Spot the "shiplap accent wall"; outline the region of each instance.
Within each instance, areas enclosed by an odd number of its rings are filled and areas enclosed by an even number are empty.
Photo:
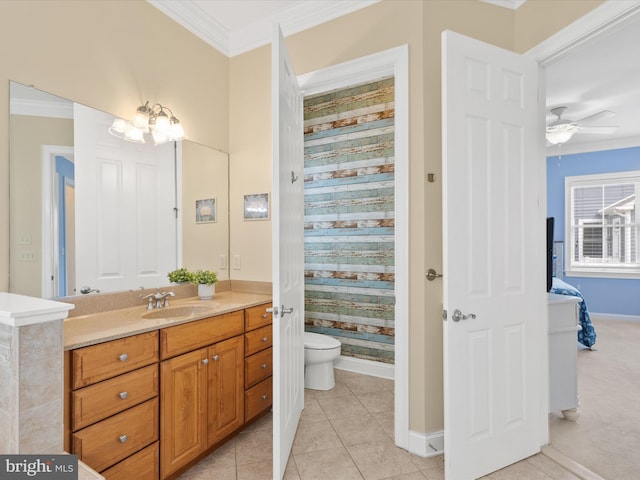
[[[305,161],[305,330],[334,336],[342,342],[342,355],[394,364],[394,85],[393,77],[365,84],[306,97],[304,101]]]

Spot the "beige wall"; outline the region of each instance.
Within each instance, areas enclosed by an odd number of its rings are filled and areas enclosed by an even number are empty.
[[[183,212],[182,224],[183,248],[182,266],[190,270],[207,269],[217,272],[218,280],[229,280],[229,269],[220,267],[220,255],[227,257],[229,236],[228,221],[228,158],[227,154],[191,141],[183,141],[182,190]],[[195,205],[197,200],[208,199],[213,197],[216,201],[216,221],[209,223],[196,223],[196,215]],[[206,251],[206,255],[201,254]]]
[[[10,182],[13,187],[10,191],[10,201],[13,208],[13,214],[10,223],[10,230],[15,236],[26,232],[32,237],[29,245],[18,244],[12,258],[12,290],[23,294],[40,297],[43,284],[40,280],[42,276],[41,262],[21,261],[16,258],[23,252],[35,252],[39,261],[42,255],[42,222],[41,217],[32,214],[41,210],[42,202],[41,188],[42,160],[41,145],[73,146],[73,120],[67,119],[12,115],[10,123],[12,138],[10,146],[11,156],[16,159],[10,172]]]
[[[442,222],[441,183],[426,183],[426,173],[434,173],[441,179],[441,101],[440,34],[447,28],[513,51],[518,34],[515,11],[470,0],[440,0],[419,1],[385,0],[378,4],[288,37],[286,41],[297,73],[302,74],[404,44],[409,44],[410,68],[410,406],[410,429],[421,432],[437,431],[443,428],[441,282],[425,282],[425,271],[431,267],[441,270],[442,260],[441,226]],[[271,267],[271,243],[267,226],[241,221],[237,214],[241,190],[253,189],[254,194],[271,188],[270,49],[263,47],[231,59],[230,78],[231,99],[230,136],[232,195],[231,255],[242,255],[242,271],[231,271],[232,278],[269,280]],[[538,32],[542,23],[548,36],[588,10],[577,2],[562,2],[563,16],[549,29],[538,9],[549,11],[549,5],[536,6],[536,15],[522,15],[519,21],[527,26],[527,32]],[[543,40],[528,34],[519,41],[523,44]]]
[[[184,125],[188,137],[197,142],[227,150],[229,134],[228,123],[228,59],[143,0],[112,1],[108,0],[76,1],[3,0],[0,4],[0,146],[0,224],[6,228],[0,228],[0,291],[8,289],[8,205],[9,201],[8,162],[8,81],[12,79],[128,119],[136,107],[148,99],[168,105]]]

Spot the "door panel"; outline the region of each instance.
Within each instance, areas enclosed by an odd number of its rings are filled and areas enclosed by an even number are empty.
[[[535,453],[540,449],[541,430],[546,424],[545,402],[548,378],[545,367],[546,339],[544,256],[544,205],[541,199],[541,165],[544,159],[539,150],[543,134],[538,121],[537,64],[521,56],[451,32],[443,32],[443,138],[444,308],[447,313],[444,329],[445,395],[445,478],[460,480],[477,478]]]
[[[177,221],[175,211],[175,147],[173,142],[160,145],[130,143],[109,134],[108,129],[113,120],[113,116],[74,103],[75,172],[76,182],[76,225],[77,287],[88,286],[106,291],[114,291],[158,286],[166,282],[166,273],[176,268],[177,256]]]
[[[275,26],[272,47],[273,172],[272,197],[272,224],[273,300],[274,309],[273,326],[273,479],[279,479],[283,477],[304,402],[304,264],[303,241],[304,218],[303,203],[303,99],[298,87],[296,76],[289,58],[280,28]]]

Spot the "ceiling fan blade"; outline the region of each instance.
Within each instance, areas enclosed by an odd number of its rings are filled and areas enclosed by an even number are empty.
[[[575,123],[587,123],[595,121],[608,119],[615,116],[615,112],[613,112],[608,110],[604,110],[597,113],[590,115],[579,120],[575,121]]]
[[[620,127],[616,126],[589,126],[579,125],[578,128],[579,133],[600,134],[613,134]]]

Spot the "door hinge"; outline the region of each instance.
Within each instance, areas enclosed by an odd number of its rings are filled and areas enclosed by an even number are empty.
[[[443,321],[447,321],[448,314],[446,309],[443,309],[442,313],[442,317]]]

